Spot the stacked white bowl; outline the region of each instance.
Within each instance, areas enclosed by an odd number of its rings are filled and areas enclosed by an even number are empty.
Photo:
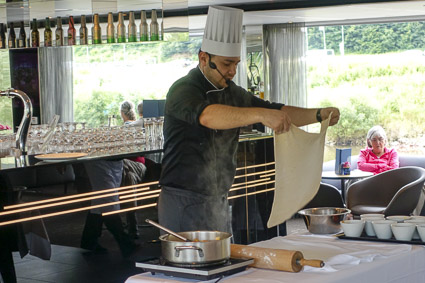
[[[361,220],[364,220],[365,222],[365,231],[368,236],[376,236],[372,222],[374,221],[383,220],[385,219],[385,215],[383,214],[364,214],[360,215]]]
[[[395,240],[404,241],[419,240],[425,242],[425,216],[411,216],[397,215],[385,217],[383,214],[362,214],[359,220],[345,220],[341,221],[341,226],[346,237],[360,237],[364,230],[367,236],[375,236],[379,239],[390,239],[394,236]]]

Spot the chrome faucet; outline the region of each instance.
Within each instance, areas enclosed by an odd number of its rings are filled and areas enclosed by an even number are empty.
[[[22,101],[24,105],[24,113],[15,138],[16,149],[20,151],[22,154],[26,154],[26,143],[30,125],[32,116],[32,104],[30,98],[23,91],[13,89],[9,89],[4,91],[0,91],[0,97],[4,96],[9,97],[19,97]]]

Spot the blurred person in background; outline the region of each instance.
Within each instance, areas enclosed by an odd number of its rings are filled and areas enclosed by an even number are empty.
[[[102,217],[102,213],[120,210],[120,204],[116,204],[119,200],[118,193],[115,195],[91,200],[91,205],[106,205],[111,202],[111,205],[101,207],[93,208],[88,212],[81,240],[81,247],[90,251],[97,253],[107,252],[107,247],[103,247],[99,242],[99,238],[101,237],[104,224],[109,232],[112,234],[120,249],[123,257],[128,257],[138,247],[138,243],[134,242],[130,235],[124,231],[124,227],[121,218],[119,214],[114,214]],[[100,191],[108,189],[120,187],[123,177],[123,160],[97,160],[95,161],[85,162],[83,168],[85,172],[81,172],[88,178],[90,187],[89,188],[90,191]]]
[[[132,125],[144,127],[143,114],[143,101],[141,101],[137,106],[137,110],[139,117],[140,118],[133,122],[130,124]]]
[[[120,111],[122,119],[123,119],[124,125],[131,124],[136,121],[136,115],[134,109],[135,107],[133,103],[129,101],[125,101],[121,103],[120,107]]]
[[[146,172],[145,159],[143,156],[137,156],[124,159],[123,164],[122,179],[121,186],[127,186],[136,185],[142,183],[144,176]],[[136,121],[136,114],[134,110],[134,104],[129,101],[123,101],[120,106],[120,111],[122,119],[123,119],[124,125],[129,126],[137,125],[136,123],[141,120],[143,124],[143,118]],[[130,211],[126,213],[126,218],[127,222],[126,226],[128,233],[131,237],[136,239],[139,237],[138,222],[137,215],[135,211]],[[138,108],[139,116],[143,117],[143,103],[139,103]],[[138,206],[136,201],[133,203],[128,203],[123,205],[126,209],[127,207]]]
[[[387,137],[384,129],[380,126],[374,126],[368,131],[366,140],[367,144],[367,148],[360,151],[358,162],[358,169],[376,174],[381,173],[388,170],[399,168],[399,159],[398,154],[395,149],[389,149],[386,147],[387,141]]]

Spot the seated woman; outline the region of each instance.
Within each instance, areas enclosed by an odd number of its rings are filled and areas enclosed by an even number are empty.
[[[398,155],[395,149],[389,149],[385,147],[387,140],[386,134],[384,130],[381,126],[374,126],[368,131],[367,138],[367,145],[368,147],[360,152],[357,164],[358,164],[358,169],[376,174],[389,170],[394,169],[399,167],[399,160]]]
[[[124,125],[128,125],[133,123],[136,119],[136,115],[134,109],[134,105],[132,102],[128,101],[124,101],[120,106],[120,111],[122,119],[123,119]]]

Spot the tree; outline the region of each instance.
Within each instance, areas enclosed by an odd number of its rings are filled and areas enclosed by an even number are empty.
[[[357,98],[350,98],[350,102],[348,106],[339,107],[341,115],[338,124],[328,129],[327,138],[339,145],[352,145],[363,142],[367,132],[373,125],[379,124],[378,119],[379,118],[378,109],[368,104],[368,102]],[[321,107],[325,107],[335,105],[327,100],[321,102]]]
[[[103,125],[107,125],[108,121],[108,117],[114,115],[120,120],[120,115],[119,108],[120,104],[124,99],[123,95],[111,92],[103,91],[94,91],[90,97],[85,99],[77,100],[75,102],[77,111],[75,112],[75,116],[74,120],[77,121],[86,122],[88,126],[93,127],[97,127]]]
[[[409,22],[407,23],[396,23],[374,24],[350,25],[344,26],[344,42],[346,54],[376,54],[392,52],[415,49],[424,49],[425,43],[425,22]],[[339,44],[342,40],[341,26],[325,26],[324,30],[326,34],[326,43],[327,49],[333,49],[335,54],[339,54]],[[323,32],[317,27],[308,27],[308,50],[324,49],[323,36]]]

